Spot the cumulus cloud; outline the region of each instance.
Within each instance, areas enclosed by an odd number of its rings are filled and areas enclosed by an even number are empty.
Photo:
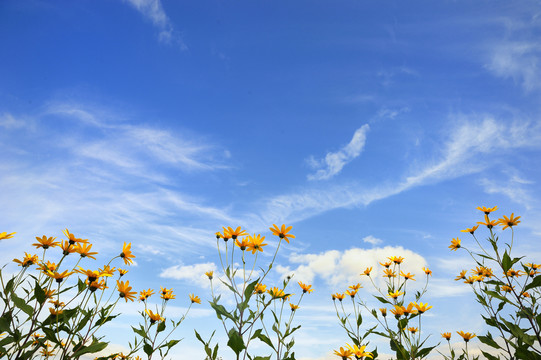
[[[369,249],[355,248],[343,251],[332,250],[317,254],[294,254],[290,256],[289,260],[292,265],[288,266],[277,266],[278,272],[284,275],[294,274],[295,278],[300,281],[307,283],[313,283],[316,278],[321,279],[328,285],[335,288],[348,286],[361,280],[360,275],[366,268],[373,267],[375,273],[382,267],[378,263],[387,261],[388,257],[393,256],[401,256],[406,259],[400,268],[405,272],[410,272],[419,276],[424,275],[422,268],[427,266],[426,260],[420,255],[412,251],[399,246],[385,246],[387,247]],[[379,277],[376,281],[382,280]]]
[[[360,155],[364,148],[366,140],[366,134],[369,130],[369,125],[365,124],[356,130],[350,142],[339,150],[335,152],[329,152],[323,159],[317,160],[312,157],[308,159],[308,162],[311,167],[318,170],[313,174],[308,174],[308,180],[325,180],[334,176],[340,172],[344,166]]]
[[[174,28],[169,17],[167,16],[160,0],[124,0],[137,10],[159,30],[158,37],[159,41],[168,44],[178,44],[181,48],[186,51],[187,47],[178,33]]]

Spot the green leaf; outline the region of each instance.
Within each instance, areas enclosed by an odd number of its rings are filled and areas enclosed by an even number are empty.
[[[8,331],[10,327],[10,323],[12,319],[11,314],[12,313],[8,311],[1,317],[0,318],[0,333]]]
[[[167,347],[170,349],[171,348],[180,342],[182,340],[169,340],[171,341],[167,342]]]
[[[274,350],[276,351],[276,350],[271,340],[264,334],[262,334],[260,329],[259,328],[259,333],[257,333],[257,338],[268,345],[269,346]]]
[[[159,333],[165,330],[166,326],[165,321],[161,321],[161,323],[160,321],[157,327],[157,333]]]
[[[257,356],[252,360],[270,360],[271,356],[270,355],[265,357],[261,356]]]
[[[504,272],[506,272],[511,268],[512,264],[511,258],[509,256],[506,249],[502,258],[502,265],[501,265]]]
[[[358,314],[357,323],[357,327],[360,327],[362,323],[363,320],[362,317],[361,313]]]
[[[244,292],[244,302],[246,302],[247,303],[253,294],[255,287],[257,284],[259,280],[260,279],[258,279],[254,281],[247,286]]]
[[[153,353],[153,349],[151,345],[147,343],[145,343],[143,347],[144,352],[149,356]]]
[[[500,347],[493,339],[492,335],[489,333],[486,334],[488,335],[484,336],[479,335],[478,337],[481,342],[487,345],[497,349],[500,349]]]
[[[37,281],[36,280],[34,291],[34,295],[39,304],[42,305],[46,300],[46,295],[44,291],[41,287]]]
[[[32,317],[33,313],[33,309],[30,305],[26,304],[25,300],[24,300],[20,298],[14,293],[12,293],[11,296],[12,300],[16,307],[17,307],[29,316]]]
[[[79,277],[78,279],[78,284],[77,282],[78,292],[80,293],[86,289],[86,285],[85,282],[83,282]]]
[[[234,321],[236,320],[225,308],[223,305],[218,304],[214,301],[212,302],[210,302],[211,307],[214,309],[219,319],[222,319],[222,316],[224,316]]]
[[[481,350],[482,354],[489,360],[499,360],[499,357],[497,357],[493,355],[491,355],[491,354]]]
[[[526,291],[533,288],[541,286],[541,275],[538,275],[525,287],[525,291]]]
[[[429,354],[436,346],[432,346],[434,347],[430,347],[424,348],[418,351],[416,355],[417,358],[421,359]]]
[[[195,335],[198,340],[203,344],[205,345],[208,343],[205,343],[198,332],[194,329]]]
[[[242,350],[246,348],[243,340],[241,336],[236,329],[233,328],[228,332],[229,340],[227,344],[235,353],[238,356]]]
[[[373,296],[381,302],[381,303],[388,304],[392,304],[391,302],[384,298],[380,296],[375,296],[375,295]]]
[[[94,340],[92,344],[86,347],[84,347],[79,350],[75,353],[72,355],[76,358],[84,354],[91,353],[95,353],[100,351],[106,348],[108,344],[108,343],[104,342],[100,342],[96,340]]]
[[[137,334],[143,338],[148,339],[146,332],[145,332],[143,327],[141,325],[140,329],[138,329],[132,326],[132,330]]]

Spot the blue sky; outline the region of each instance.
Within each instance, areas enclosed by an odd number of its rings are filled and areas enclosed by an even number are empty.
[[[16,238],[3,241],[0,256],[3,264],[29,250],[35,235],[61,236],[64,228],[92,241],[103,258],[116,255],[124,242],[131,242],[138,266],[130,268],[130,282],[138,290],[161,285],[175,288],[178,310],[187,305],[188,292],[209,300],[210,291],[202,273],[218,264],[213,234],[224,226],[237,226],[271,237],[268,227],[275,223],[292,225],[296,240],[281,250],[273,281],[294,271],[295,279],[312,283],[316,290],[300,307],[296,354],[301,359],[324,359],[346,340],[334,316],[330,293],[343,290],[367,266],[390,255],[404,255],[418,275],[425,264],[435,272],[426,300],[434,304],[433,343],[442,331],[485,331],[470,293],[451,279],[469,264],[464,254],[449,253],[447,246],[464,229],[483,219],[476,206],[500,206],[497,215],[521,214],[517,252],[540,261],[539,241],[541,140],[541,2],[511,3],[504,1],[440,1],[390,2],[346,1],[238,2],[141,0],[112,1],[7,1],[0,2],[0,201],[2,205],[0,231],[17,232]],[[191,329],[207,334],[218,325],[205,301],[177,333],[184,338],[177,351],[202,356]],[[139,305],[125,307],[127,321],[133,320]],[[121,348],[130,338],[115,334],[114,346]]]

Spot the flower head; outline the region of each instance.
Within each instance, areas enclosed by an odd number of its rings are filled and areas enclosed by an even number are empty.
[[[390,261],[388,261],[383,263],[381,262],[380,261],[380,265],[384,266],[385,268],[389,268],[392,264],[392,262]]]
[[[477,336],[475,335],[477,334],[468,333],[470,332],[465,333],[462,331],[457,331],[457,335],[458,334],[463,338],[465,342],[467,342]]]
[[[504,274],[507,275],[509,277],[519,277],[525,274],[523,271],[519,270],[515,270],[511,268]]]
[[[448,342],[451,338],[451,332],[444,332],[446,333],[441,333],[442,337],[445,338]]]
[[[91,258],[95,260],[96,259],[93,255],[99,254],[96,252],[90,252],[92,245],[93,244],[87,243],[78,243],[75,247],[75,252],[79,253],[81,257],[87,257]]]
[[[503,229],[504,230],[509,227],[512,227],[518,225],[521,221],[517,220],[522,216],[514,217],[514,213],[512,213],[508,219],[508,217],[504,215],[503,218],[498,219],[499,224],[503,226],[502,230]]]
[[[396,277],[396,273],[391,269],[390,268],[386,268],[384,269],[384,273],[383,277],[393,278]]]
[[[455,279],[455,281],[460,281],[458,280],[466,279],[467,270],[462,270],[459,275]]]
[[[19,264],[19,266],[26,267],[37,264],[39,261],[39,257],[36,255],[31,255],[25,252],[25,256],[24,256],[23,260],[15,259],[12,261]]]
[[[485,218],[485,222],[477,222],[477,224],[483,225],[487,226],[488,229],[492,229],[495,226],[499,224],[499,221],[497,220],[490,220],[487,214],[483,217]]]
[[[457,238],[453,238],[449,247],[452,251],[455,251],[461,247],[461,240]]]
[[[171,299],[175,299],[176,295],[173,294],[173,289],[168,289],[161,287],[160,296],[163,299],[167,301]]]
[[[406,308],[403,306],[395,305],[393,309],[390,310],[391,313],[394,314],[397,318],[405,314],[406,312]]]
[[[409,327],[408,330],[413,334],[415,334],[418,330],[418,328],[414,327]]]
[[[154,290],[152,289],[147,289],[149,290],[144,290],[140,291],[139,296],[139,301],[146,301],[150,296],[154,294]]]
[[[32,244],[32,246],[36,246],[34,247],[39,248],[47,249],[50,247],[55,247],[61,244],[59,243],[61,242],[55,242],[56,237],[48,237],[44,235],[40,238],[41,237],[36,237],[37,243]]]
[[[273,299],[281,298],[284,298],[286,295],[283,290],[278,288],[279,287],[274,287],[268,290],[269,296],[270,294]]]
[[[123,259],[125,264],[127,265],[131,265],[133,262],[132,258],[135,258],[131,251],[131,243],[127,244],[124,242],[123,247],[123,249],[119,256]]]
[[[508,292],[512,292],[514,288],[514,286],[502,285],[501,287],[501,291]]]
[[[334,354],[341,358],[342,360],[351,359],[353,352],[349,349],[347,348],[345,349],[342,347],[341,346],[339,350],[334,350]]]
[[[205,272],[205,274],[209,279],[210,280],[214,279],[213,278],[213,271],[209,271]]]
[[[292,303],[289,303],[291,310],[294,311],[298,309],[299,307],[299,306]]]
[[[189,297],[191,301],[191,303],[194,303],[201,304],[201,299],[197,296],[193,295],[195,294],[190,294]]]
[[[120,277],[121,277],[128,273],[128,270],[123,269],[119,268],[118,271]]]
[[[403,262],[404,258],[400,256],[392,256],[388,258],[388,259],[396,264],[399,264]]]
[[[57,283],[61,283],[63,280],[64,279],[71,275],[73,273],[66,270],[61,273],[48,271],[47,275],[52,278],[56,280]]]
[[[404,277],[405,280],[411,280],[415,281],[414,276],[416,276],[410,273],[405,274],[402,270],[400,273],[400,276]]]
[[[261,236],[260,234],[255,234],[252,236],[248,236],[249,241],[247,249],[253,253],[251,254],[255,254],[258,250],[259,251],[263,252],[263,247],[269,244],[263,243],[265,236]]]
[[[353,346],[346,344],[348,349],[349,349],[356,358],[357,359],[361,359],[364,357],[373,358],[373,354],[369,352],[365,352],[366,346],[362,346],[358,347],[358,346],[354,344]]]
[[[75,246],[68,241],[66,241],[62,240],[60,246],[63,252],[63,255],[68,255],[75,252]]]
[[[428,277],[428,275],[432,275],[432,271],[428,268],[424,267],[422,269]]]
[[[345,298],[345,294],[337,293],[336,294],[332,294],[332,296],[333,300],[338,299],[340,301],[341,301]]]
[[[53,271],[57,270],[58,265],[49,261],[45,262],[47,263],[42,262],[39,266],[38,269],[44,272],[45,273],[47,273],[47,271]]]
[[[352,298],[354,298],[356,294],[359,291],[357,290],[346,290],[345,294],[348,295]]]
[[[87,280],[90,282],[92,282],[96,280],[100,277],[104,276],[108,276],[110,275],[105,275],[98,271],[94,270],[86,270],[79,266],[78,265],[78,269],[74,271],[83,275],[87,276]]]
[[[398,290],[394,292],[389,292],[388,295],[394,299],[396,299],[400,296],[404,294],[404,292],[399,292]]]
[[[248,238],[246,237],[244,237],[240,242],[238,238],[235,241],[235,245],[236,245],[243,251],[245,251],[249,244]]]
[[[126,303],[128,300],[133,301],[137,292],[133,291],[131,286],[129,286],[129,281],[125,281],[127,282],[117,280],[117,290],[119,291],[119,295],[120,297],[125,299]]]
[[[16,235],[16,232],[10,233],[9,234],[6,232],[1,232],[0,235],[0,240],[7,239],[8,239],[12,238],[15,233]]]
[[[70,233],[68,229],[66,229],[62,231],[68,239],[66,240],[70,243],[69,244],[73,245],[77,243],[87,243],[88,239],[75,238],[74,234]]]
[[[223,237],[225,238],[231,238],[236,241],[237,237],[242,236],[248,235],[248,233],[244,230],[242,230],[240,226],[235,229],[230,228],[232,227],[226,227],[228,228],[223,227],[224,231]]]
[[[254,287],[254,293],[261,294],[265,293],[266,291],[266,285],[259,283]]]
[[[298,283],[301,288],[303,291],[303,293],[309,293],[313,292],[312,285],[308,285],[303,283],[299,281]]]
[[[476,230],[479,226],[480,225],[476,225],[471,228],[468,228],[464,230],[461,230],[461,232],[468,232],[473,235]]]
[[[492,208],[487,208],[483,206],[481,207],[482,206],[478,207],[477,208],[477,209],[485,213],[485,215],[489,215],[491,212],[496,211],[498,207],[496,206],[495,206]]]
[[[165,319],[158,313],[154,314],[151,310],[147,309],[146,308],[145,312],[149,317],[151,325],[152,324],[156,322],[164,321]]]
[[[422,314],[423,313],[432,308],[432,306],[428,306],[428,304],[426,303],[418,303],[420,304],[414,303],[414,305],[418,311],[418,312]]]
[[[381,308],[379,309],[383,317],[386,317],[387,315],[387,309],[385,308]]]
[[[356,291],[360,289],[361,288],[362,288],[361,284],[359,283],[356,284],[348,286],[350,287],[348,288]]]
[[[286,227],[283,223],[279,229],[277,225],[273,224],[273,227],[269,228],[273,234],[273,235],[277,236],[281,239],[284,239],[288,244],[290,238],[295,238],[295,236],[287,233],[292,229],[292,226]]]
[[[106,286],[106,281],[102,279],[101,280],[97,280],[90,282],[89,283],[88,279],[84,281],[87,285],[90,291],[93,292],[99,289],[102,290],[103,290],[109,287]]]
[[[372,272],[372,267],[367,267],[361,275],[361,276],[363,275],[370,276],[371,270]]]

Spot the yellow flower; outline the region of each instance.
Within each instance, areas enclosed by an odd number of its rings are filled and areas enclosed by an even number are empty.
[[[479,226],[480,225],[476,225],[471,228],[468,228],[464,230],[461,230],[461,232],[468,232],[473,235],[476,230]]]
[[[177,298],[175,297],[177,296],[173,294],[173,290],[171,289],[167,290],[164,294],[163,287],[162,290],[160,297],[166,301]]]
[[[334,350],[334,354],[342,358],[342,360],[351,359],[351,358],[353,354],[351,350],[346,348],[346,350],[342,347],[341,346],[339,350]]]
[[[283,290],[280,289],[276,287],[274,287],[270,289],[269,288],[268,292],[272,297],[274,299],[278,298],[282,298],[286,296],[286,295]]]
[[[418,330],[418,328],[414,327],[409,327],[408,330],[413,334],[415,334]]]
[[[396,277],[396,273],[392,270],[389,268],[385,268],[384,270],[384,274],[383,277],[393,278]]]
[[[265,236],[261,236],[260,234],[255,234],[252,236],[248,235],[249,242],[247,247],[248,251],[251,251],[253,255],[254,254],[258,251],[264,252],[263,251],[263,246],[269,245],[263,243]]]
[[[52,263],[49,261],[46,262],[48,263],[41,263],[38,268],[40,270],[44,272],[45,273],[48,271],[53,271],[57,270],[57,264],[53,263]]]
[[[465,333],[462,331],[457,331],[457,335],[458,334],[463,338],[465,342],[467,342],[477,336],[475,335],[477,334],[468,333],[470,332]]]
[[[223,236],[220,232],[216,232],[215,234],[217,239],[223,238]]]
[[[57,316],[63,313],[63,310],[54,308],[55,307],[51,307],[50,309],[49,307],[50,315],[53,316]]]
[[[422,314],[423,313],[432,308],[432,306],[428,306],[428,304],[426,303],[418,303],[420,304],[414,303],[414,305],[418,311],[418,312]]]
[[[266,289],[266,285],[259,283],[255,286],[254,291],[254,293],[261,294],[265,293]]]
[[[399,264],[403,262],[404,258],[400,256],[392,256],[388,258],[388,259],[396,264]]]
[[[36,236],[36,240],[38,240],[38,243],[31,244],[37,248],[43,247],[41,248],[46,249],[50,247],[55,247],[61,244],[58,242],[53,241],[57,238],[53,237],[48,237],[44,234],[41,238]]]
[[[56,309],[65,307],[65,303],[61,302],[58,300],[49,300],[49,303],[53,304],[54,308]]]
[[[405,307],[404,313],[407,314],[417,314],[418,310],[414,308],[414,303],[411,303],[411,301],[406,309]]]
[[[103,290],[109,287],[106,286],[106,281],[102,279],[101,280],[97,280],[90,282],[89,283],[88,279],[84,281],[87,285],[90,291],[93,292],[97,290],[98,289]]]
[[[25,256],[22,261],[18,259],[13,259],[13,263],[14,262],[19,264],[19,266],[26,267],[37,264],[39,261],[39,257],[36,255],[31,255],[25,252]]]
[[[422,268],[426,275],[429,276],[427,275],[432,275],[432,271],[428,268],[422,267],[424,268]]]
[[[365,352],[366,346],[362,346],[358,347],[358,346],[354,344],[353,346],[346,344],[347,347],[357,359],[361,359],[364,357],[373,358],[373,354],[369,352]]]
[[[55,279],[57,283],[60,283],[66,278],[72,274],[72,272],[68,272],[68,270],[66,270],[61,273],[48,271],[47,275],[50,277]]]
[[[523,265],[527,266],[525,267],[533,268],[535,270],[539,269],[540,267],[541,269],[541,264],[527,263]]]
[[[346,290],[346,292],[344,292],[352,298],[354,298],[358,290]]]
[[[117,280],[117,290],[119,291],[119,295],[120,297],[125,299],[126,303],[128,300],[133,301],[137,293],[135,291],[131,291],[133,287],[129,286],[129,281],[125,281],[127,282]]]
[[[487,215],[494,211],[496,211],[498,207],[496,206],[495,206],[492,208],[487,208],[483,206],[481,207],[477,207],[477,209],[485,213],[485,215]]]
[[[96,259],[93,255],[99,254],[96,252],[90,252],[92,245],[93,244],[87,243],[78,243],[75,247],[75,252],[79,253],[81,257],[87,257],[91,258],[95,260]]]
[[[313,292],[313,289],[311,289],[312,285],[308,285],[303,283],[299,281],[298,283],[301,288],[303,291],[303,293],[309,293]]]
[[[128,270],[118,268],[120,269],[118,269],[119,275],[121,277],[128,273]]]
[[[523,297],[530,298],[530,294],[527,292],[523,292],[522,295]]]
[[[197,296],[193,295],[195,294],[190,294],[189,297],[192,303],[202,304],[201,303],[201,299]]]
[[[63,251],[63,255],[68,255],[75,252],[75,246],[73,245],[68,241],[66,241],[62,240],[61,243],[60,247]]]
[[[132,258],[135,258],[131,251],[131,243],[127,244],[124,242],[123,247],[123,249],[120,255],[126,265],[131,265],[133,262]]]
[[[398,290],[394,292],[389,292],[388,295],[394,299],[395,299],[404,294],[404,292],[399,292]]]
[[[273,235],[277,236],[282,239],[284,239],[288,244],[290,238],[295,238],[295,236],[287,233],[292,229],[292,226],[286,227],[283,223],[279,229],[277,225],[273,224],[273,227],[269,228],[273,234]]]
[[[371,270],[372,272],[372,267],[367,267],[361,275],[361,276],[363,275],[370,276]]]
[[[86,270],[79,266],[77,267],[80,268],[74,271],[83,275],[86,275],[89,282],[93,282],[97,280],[99,277],[104,276],[111,276],[109,275],[103,275],[102,273],[98,271]]]
[[[392,264],[392,262],[390,261],[383,263],[380,262],[380,265],[384,266],[385,268],[389,268]]]
[[[210,280],[214,279],[213,278],[213,271],[209,271],[205,272],[205,274],[209,279]]]
[[[237,239],[236,238],[235,243],[242,251],[246,250],[246,249],[249,244],[247,237],[245,237],[241,240],[243,241],[239,241],[239,239]]]
[[[406,308],[402,306],[394,305],[394,308],[390,310],[391,313],[395,315],[395,317],[399,317],[405,314],[406,312]]]
[[[464,283],[471,284],[472,284],[477,280],[473,277],[469,277],[465,279]]]
[[[1,232],[0,235],[0,240],[7,239],[8,239],[12,238],[15,233],[16,235],[16,232],[10,233],[9,234],[6,232]]]
[[[502,227],[503,226],[502,230],[504,230],[508,228],[509,227],[517,226],[520,221],[520,216],[514,217],[515,213],[512,213],[510,217],[508,217],[504,215],[503,218],[499,219],[498,220],[498,221]]]
[[[414,276],[414,275],[409,273],[405,274],[402,270],[400,273],[400,275],[406,280],[411,280],[415,281]]]
[[[75,238],[74,234],[70,233],[68,229],[66,229],[62,231],[66,236],[68,239],[66,240],[70,243],[69,244],[73,245],[76,243],[87,243],[88,239]]]
[[[147,289],[149,290],[144,290],[140,291],[139,300],[142,301],[146,301],[150,296],[154,294],[154,290],[152,289]]]
[[[340,301],[341,301],[345,298],[345,294],[335,293],[337,294],[332,294],[332,296],[333,300],[338,299]]]
[[[150,310],[149,309],[145,309],[146,314],[148,315],[150,319],[150,323],[152,324],[156,322],[164,321],[165,319],[158,313],[154,313]]]
[[[459,275],[455,279],[455,281],[460,281],[458,280],[466,279],[467,270],[462,270]]]
[[[441,333],[442,337],[449,341],[451,338],[451,333],[449,332],[444,332],[446,333]]]
[[[379,309],[382,315],[382,316],[386,317],[387,315],[387,309],[385,308],[381,308]]]
[[[290,303],[289,303],[291,310],[294,311],[298,309],[299,307],[300,306]]]
[[[514,286],[512,286],[502,285],[501,287],[501,291],[508,292],[512,292],[512,291],[514,288]]]
[[[55,290],[44,290],[45,292],[45,297],[48,299],[52,298],[53,294],[54,296]]]
[[[453,238],[449,247],[452,251],[456,251],[457,249],[461,247],[461,240],[457,238]]]
[[[533,270],[533,269],[529,271],[528,276],[533,278],[535,275],[539,273],[539,271],[535,270]]]
[[[519,270],[518,271],[513,269],[509,269],[505,274],[509,277],[519,277],[525,274],[523,271]]]
[[[241,228],[239,225],[234,231],[231,227],[223,228],[224,230],[224,241],[226,237],[227,238],[231,238],[234,240],[235,240],[240,236],[248,235],[248,234],[245,230],[241,230]]]
[[[499,224],[500,223],[496,220],[490,220],[488,216],[489,215],[485,215],[485,222],[477,222],[477,224],[484,225],[488,228],[490,229]]]

